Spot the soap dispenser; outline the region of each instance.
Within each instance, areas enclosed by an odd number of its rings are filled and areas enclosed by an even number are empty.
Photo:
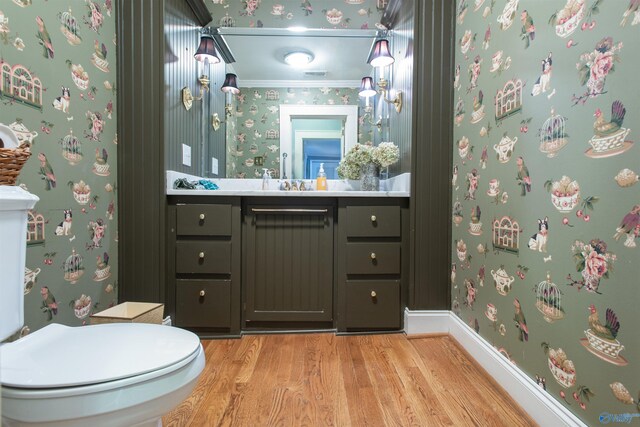
[[[262,190],[268,190],[269,188],[269,181],[271,177],[270,176],[269,171],[267,168],[263,168],[264,172],[262,179]]]
[[[316,182],[316,190],[321,191],[326,191],[327,189],[327,185],[326,174],[324,170],[324,163],[321,163],[320,166],[317,177]]]

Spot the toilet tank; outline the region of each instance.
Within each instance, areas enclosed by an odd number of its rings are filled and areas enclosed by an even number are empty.
[[[17,186],[0,186],[0,309],[0,342],[20,329],[24,322],[24,280],[26,249],[27,225],[27,212],[34,207],[39,198]]]

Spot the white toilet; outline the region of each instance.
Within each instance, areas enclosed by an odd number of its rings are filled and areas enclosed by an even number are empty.
[[[78,327],[51,324],[14,342],[0,345],[0,369],[2,426],[123,426],[161,426],[161,417],[187,398],[195,386],[205,364],[204,352],[197,336],[185,330],[161,325],[120,323]],[[34,206],[38,198],[17,187],[0,186],[0,240],[6,248],[0,260],[0,295],[0,342],[19,330],[23,324],[23,282],[26,247],[26,231],[27,210]]]

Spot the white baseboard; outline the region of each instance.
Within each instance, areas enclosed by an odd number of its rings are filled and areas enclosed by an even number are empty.
[[[553,426],[586,427],[584,423],[560,403],[537,385],[529,376],[499,353],[495,348],[460,319],[452,311],[411,311],[407,309],[405,313],[405,333],[409,335],[446,333],[452,337],[472,356],[479,365],[501,385],[504,389],[529,415],[532,419],[542,426]]]

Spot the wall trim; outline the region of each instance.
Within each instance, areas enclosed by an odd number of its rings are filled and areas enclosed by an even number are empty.
[[[405,309],[405,331],[406,335],[447,333],[461,345],[489,375],[493,377],[518,404],[540,425],[547,425],[577,427],[587,427],[584,423],[559,402],[544,391],[526,374],[518,367],[504,358],[493,346],[478,334],[451,311],[446,310],[434,311],[411,310]]]

